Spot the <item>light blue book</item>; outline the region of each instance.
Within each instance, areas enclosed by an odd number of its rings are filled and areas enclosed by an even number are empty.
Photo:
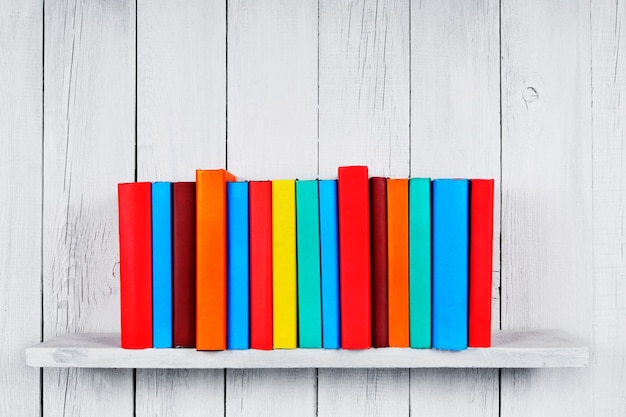
[[[171,182],[154,182],[152,186],[152,262],[153,272],[152,289],[153,313],[152,317],[153,323],[153,348],[171,348],[173,343],[172,324],[172,237]]]
[[[322,318],[323,348],[336,349],[341,348],[340,333],[339,279],[338,236],[337,191],[337,180],[321,180],[318,183],[319,189],[320,233],[322,295]]]

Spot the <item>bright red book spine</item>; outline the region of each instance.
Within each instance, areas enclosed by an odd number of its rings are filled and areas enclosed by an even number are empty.
[[[339,227],[340,281],[341,340],[343,349],[363,349],[370,348],[372,343],[371,333],[370,250],[370,226],[369,203],[368,171],[366,166],[338,167],[338,209]]]
[[[372,318],[372,347],[389,347],[388,332],[388,259],[387,248],[388,244],[387,227],[387,179],[383,177],[373,177],[369,179],[371,227],[371,271],[372,277],[371,282],[372,304],[371,308]]]
[[[491,347],[491,316],[493,235],[494,185],[494,179],[471,179],[470,184],[470,209],[469,290],[468,347]]]
[[[272,251],[272,181],[250,181],[249,186],[249,246],[250,324],[250,348],[255,349],[271,350],[273,346],[273,274]]]
[[[121,318],[121,347],[127,349],[152,348],[152,244],[151,211],[151,183],[147,182],[118,184],[119,237],[120,259],[120,296]]]
[[[173,254],[172,258],[173,268],[173,347],[195,347],[196,341],[196,224],[195,182],[177,182],[172,185],[172,223]]]

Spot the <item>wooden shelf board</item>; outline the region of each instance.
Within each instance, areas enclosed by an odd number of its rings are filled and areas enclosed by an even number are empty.
[[[589,349],[564,333],[547,330],[521,331],[497,331],[493,332],[492,347],[453,352],[428,349],[391,348],[360,350],[295,349],[291,350],[237,350],[210,352],[186,348],[174,349],[153,349],[133,350],[121,349],[119,334],[66,334],[26,349],[26,364],[33,367],[122,368],[339,368],[524,368],[585,367],[589,361]]]

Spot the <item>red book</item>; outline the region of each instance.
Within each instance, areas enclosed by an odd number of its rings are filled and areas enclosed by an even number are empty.
[[[388,284],[387,224],[387,179],[383,177],[371,177],[369,181],[370,203],[371,251],[371,269],[372,277],[371,281],[372,303],[371,309],[372,317],[372,347],[389,347],[388,332]]]
[[[470,226],[469,269],[469,290],[468,347],[491,347],[491,307],[492,285],[493,225],[494,195],[494,180],[471,179],[470,184]]]
[[[249,246],[250,324],[250,348],[271,350],[273,346],[273,288],[272,279],[273,275],[272,252],[272,181],[251,181],[249,185]]]
[[[370,226],[369,203],[368,171],[366,166],[339,167],[338,174],[338,208],[339,230],[340,284],[341,340],[343,349],[365,349],[371,347],[371,319],[370,308],[371,304],[370,281]]]
[[[151,183],[147,182],[118,184],[120,268],[121,341],[121,347],[128,349],[152,348],[152,237],[151,218]]]
[[[172,237],[173,241],[172,248],[173,254],[172,258],[173,268],[173,347],[195,347],[196,337],[196,250],[195,240],[196,236],[195,229],[195,182],[178,182],[172,184]]]

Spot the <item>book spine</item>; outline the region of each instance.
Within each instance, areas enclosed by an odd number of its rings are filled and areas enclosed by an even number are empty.
[[[483,180],[473,179],[470,182],[470,237],[469,318],[469,347],[491,347],[491,311],[492,277],[493,233],[494,187],[494,179]]]
[[[152,186],[152,252],[153,274],[152,300],[153,316],[153,347],[158,348],[172,348],[172,251],[171,182],[154,182]]]
[[[337,180],[320,180],[318,184],[319,188],[320,222],[320,243],[322,294],[322,335],[323,347],[329,349],[337,349],[341,347],[340,339],[339,280],[338,235],[337,200]]]
[[[226,182],[235,181],[234,176],[223,169],[218,170],[196,170],[197,221],[197,243],[196,247],[197,253],[196,259],[197,265],[197,299],[196,308],[197,312],[196,323],[197,327],[196,346],[197,350],[226,350],[226,286],[227,279],[226,272],[227,264],[226,219],[227,215],[226,198]]]
[[[272,184],[272,215],[273,257],[273,344],[274,348],[297,348],[297,277],[296,254],[296,216],[295,193],[295,180],[274,180]]]
[[[321,278],[320,265],[320,245],[318,184],[316,180],[296,181],[297,263],[298,318],[298,333],[299,341],[298,346],[304,348],[322,348]]]
[[[387,183],[388,227],[388,295],[389,347],[409,347],[409,254],[408,245],[409,241],[408,194],[408,179],[389,179]]]
[[[227,182],[228,238],[228,287],[227,318],[228,322],[227,337],[227,343],[228,349],[249,349],[249,249],[248,235],[249,231],[248,222],[248,182],[243,182]]]
[[[268,350],[273,348],[273,286],[272,241],[272,183],[268,181],[254,181],[249,183],[249,197],[250,281],[250,348]]]
[[[372,318],[372,347],[389,347],[388,310],[388,268],[387,203],[387,179],[383,177],[373,177],[369,179],[371,240],[371,268],[372,278],[371,282],[372,304],[371,308]]]
[[[152,245],[151,216],[151,183],[144,182],[140,183],[118,184],[119,235],[120,257],[120,296],[121,318],[121,347],[127,349],[152,348]]]
[[[409,285],[410,292],[409,296],[410,320],[410,348],[431,348],[431,180],[427,178],[410,178],[409,183]]]
[[[173,222],[172,228],[173,240],[173,347],[196,347],[196,197],[196,182],[177,182],[172,184],[172,194],[173,206],[172,210]]]
[[[351,166],[349,167],[340,167],[338,171],[338,198],[340,274],[341,339],[343,349],[365,349],[371,347],[371,340],[370,245],[370,229],[368,172],[366,166]]]
[[[432,346],[437,349],[452,350],[462,350],[467,348],[468,336],[467,332],[468,306],[468,181],[460,179],[442,179],[433,181],[432,195],[433,201],[433,231],[432,248],[433,252],[432,277]]]

